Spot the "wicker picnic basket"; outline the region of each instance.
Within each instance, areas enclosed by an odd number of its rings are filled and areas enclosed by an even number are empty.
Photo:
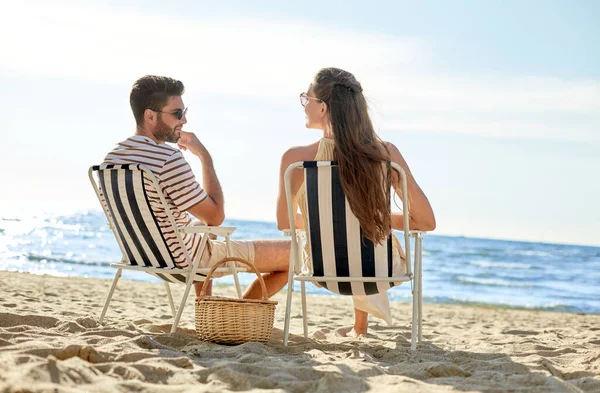
[[[217,267],[227,262],[234,261],[246,265],[258,276],[262,290],[262,299],[241,299],[206,296],[204,286],[196,302],[196,309],[195,322],[197,336],[203,340],[226,344],[239,344],[252,341],[261,342],[266,342],[270,339],[273,327],[275,307],[278,302],[269,300],[264,280],[254,265],[244,259],[229,257],[217,262],[207,274],[206,279],[208,281]]]

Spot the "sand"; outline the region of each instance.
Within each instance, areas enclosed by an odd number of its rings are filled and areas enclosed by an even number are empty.
[[[575,314],[479,307],[424,304],[424,341],[415,353],[410,351],[410,304],[393,303],[394,326],[372,321],[368,337],[348,338],[342,334],[352,323],[351,299],[337,296],[309,296],[309,339],[302,338],[299,295],[294,301],[291,344],[286,348],[282,343],[285,292],[274,297],[279,301],[272,340],[266,344],[256,343],[229,346],[199,341],[194,334],[194,305],[190,298],[177,334],[169,334],[171,317],[163,285],[121,280],[103,324],[98,324],[98,317],[111,281],[89,278],[62,278],[0,271],[0,392],[264,392],[465,392],[600,392],[600,315]],[[233,296],[233,288],[220,286],[214,289],[216,295]],[[180,296],[183,286],[174,287],[174,296]]]

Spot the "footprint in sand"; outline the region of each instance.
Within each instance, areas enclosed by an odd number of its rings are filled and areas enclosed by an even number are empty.
[[[537,335],[540,333],[535,331],[521,330],[505,330],[501,332],[503,333],[502,334],[524,335]]]

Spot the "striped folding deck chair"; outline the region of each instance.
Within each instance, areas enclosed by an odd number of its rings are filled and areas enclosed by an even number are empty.
[[[393,161],[390,166],[399,173],[402,184],[404,223],[404,238],[406,258],[406,273],[399,276],[392,276],[392,242],[391,235],[383,244],[375,245],[369,239],[363,238],[360,224],[350,208],[341,185],[338,169],[333,161],[306,161],[293,163],[287,168],[284,177],[290,224],[290,229],[283,232],[292,238],[284,333],[284,345],[288,344],[291,313],[291,304],[294,281],[299,281],[301,287],[304,336],[308,337],[305,281],[314,282],[335,293],[343,295],[369,295],[385,291],[402,282],[410,281],[412,285],[412,326],[411,349],[416,349],[417,338],[421,341],[422,310],[421,291],[422,271],[421,267],[422,241],[423,231],[409,231],[409,214],[407,198],[407,182],[404,170]],[[302,232],[295,228],[295,212],[292,204],[291,185],[291,172],[298,169],[304,169],[308,217],[304,218],[309,236],[309,247],[311,258],[310,271],[302,271],[302,250],[298,240]],[[411,266],[410,237],[415,238],[414,275]]]
[[[163,280],[174,319],[171,332],[175,332],[193,283],[202,282],[210,269],[199,269],[199,262],[208,240],[207,233],[225,237],[231,254],[230,237],[235,227],[219,227],[203,226],[177,227],[174,218],[162,192],[158,180],[148,168],[138,164],[126,164],[124,165],[102,165],[90,167],[88,173],[90,179],[123,255],[121,263],[112,263],[111,267],[118,269],[112,284],[99,320],[101,324],[105,315],[123,269],[143,271]],[[159,195],[159,206],[166,212],[171,227],[184,254],[187,267],[183,268],[178,267],[153,211],[147,193],[149,189]],[[184,244],[182,235],[189,233],[203,233],[196,258],[193,262]],[[169,283],[181,283],[187,285],[178,310],[175,309]],[[246,270],[231,266],[216,270],[233,274],[238,296],[241,297],[241,290],[236,272]]]

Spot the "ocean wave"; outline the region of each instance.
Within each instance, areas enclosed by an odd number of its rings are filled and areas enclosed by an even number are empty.
[[[88,259],[88,258],[83,259],[64,256],[60,256],[44,255],[35,253],[31,253],[26,252],[20,254],[30,261],[37,262],[45,261],[48,262],[55,262],[69,264],[82,265],[86,265],[107,266],[118,261],[117,259],[109,260]]]
[[[531,283],[525,283],[511,282],[502,280],[492,279],[487,279],[464,276],[456,276],[454,279],[462,284],[471,285],[497,286],[504,287],[535,287],[538,285]]]
[[[528,256],[543,257],[550,257],[554,256],[554,254],[549,252],[544,251],[526,250],[511,250],[507,253],[514,255]]]
[[[423,295],[423,301],[427,303],[448,304],[452,304],[483,307],[492,307],[529,310],[551,311],[560,312],[576,312],[599,313],[600,309],[597,307],[587,307],[583,308],[578,306],[561,302],[549,302],[536,304],[534,303],[527,304],[500,302],[488,301],[484,302],[471,300],[464,298],[451,296],[447,297],[442,296],[438,297],[430,297]]]
[[[515,263],[505,262],[499,262],[477,261],[472,261],[468,263],[475,266],[490,268],[513,269],[536,269],[536,267],[532,265],[528,264]]]
[[[496,250],[463,250],[453,251],[441,251],[446,255],[451,258],[459,259],[473,257],[495,257],[499,255],[503,250],[494,249]]]

